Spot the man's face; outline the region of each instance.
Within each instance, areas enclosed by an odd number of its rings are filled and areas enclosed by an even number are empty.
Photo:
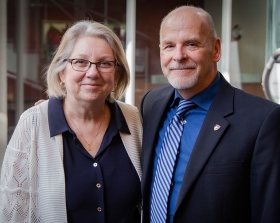
[[[184,97],[181,93],[182,91],[187,92],[190,97],[205,89],[212,81],[215,77],[217,72],[216,63],[220,57],[220,53],[217,58],[217,44],[220,45],[219,39],[213,38],[210,31],[210,27],[207,27],[205,20],[199,15],[191,11],[192,12],[180,12],[174,13],[167,18],[166,18],[161,27],[160,38],[160,51],[162,71],[170,83],[174,88],[178,89],[180,94]]]

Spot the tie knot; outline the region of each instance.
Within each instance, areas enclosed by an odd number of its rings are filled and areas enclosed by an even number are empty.
[[[182,100],[184,99],[180,100],[180,102],[176,111],[176,115],[180,116],[182,117],[186,112],[194,107],[195,107],[196,104],[193,102],[189,100]]]

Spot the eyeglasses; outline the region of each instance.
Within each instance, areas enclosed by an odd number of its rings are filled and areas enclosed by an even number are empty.
[[[64,61],[67,61],[72,64],[71,65],[73,69],[73,70],[77,71],[84,72],[88,71],[92,64],[95,64],[98,71],[101,72],[112,72],[115,68],[117,64],[117,62],[115,61],[108,61],[92,62],[87,60],[81,59],[64,59]]]

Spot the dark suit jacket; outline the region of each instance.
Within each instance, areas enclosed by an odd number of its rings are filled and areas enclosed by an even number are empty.
[[[221,83],[220,88],[206,116],[194,147],[186,170],[176,206],[176,211],[174,217],[174,222],[187,223],[240,223],[247,222],[280,223],[280,106],[270,101],[246,93],[232,87],[221,75]],[[142,181],[143,203],[143,223],[149,223],[149,203],[151,180],[155,149],[159,127],[174,96],[174,88],[166,86],[146,93],[141,102],[141,113],[143,117],[143,141],[142,158],[143,176]],[[222,127],[217,130],[213,130],[216,123]]]

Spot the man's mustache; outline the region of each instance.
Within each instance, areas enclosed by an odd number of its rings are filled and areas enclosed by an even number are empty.
[[[185,64],[187,63],[181,64],[183,63],[179,63],[177,64],[173,64],[168,66],[168,69],[172,70],[175,69],[192,69],[197,68],[197,65],[194,63],[189,63]]]

